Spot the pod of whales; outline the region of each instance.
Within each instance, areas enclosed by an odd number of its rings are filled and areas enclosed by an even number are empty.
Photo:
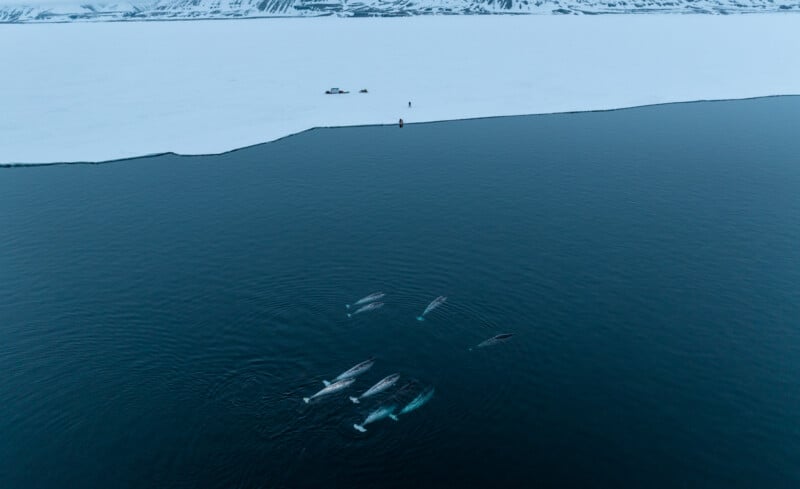
[[[400,417],[422,407],[432,399],[436,389],[432,386],[424,386],[418,381],[413,379],[406,382],[378,407],[371,411],[362,422],[353,424],[354,429],[360,432],[367,432],[366,425],[388,418],[398,421]],[[331,381],[326,380],[322,381],[325,387],[311,396],[302,398],[306,404],[313,400],[339,392],[351,386],[355,381],[356,377],[363,374],[372,368],[375,362],[375,357],[370,357],[341,373]],[[384,392],[394,386],[400,380],[400,374],[394,373],[382,379],[358,396],[350,396],[349,400],[358,405],[365,399]],[[345,305],[349,311],[352,307],[360,306],[352,312],[348,312],[347,317],[379,309],[384,306],[384,302],[376,302],[386,295],[382,292],[375,292],[358,300],[352,304]],[[501,333],[485,340],[468,350],[492,346],[508,341],[514,333]],[[447,296],[439,296],[429,303],[417,320],[424,321],[426,315],[438,308],[447,301]]]

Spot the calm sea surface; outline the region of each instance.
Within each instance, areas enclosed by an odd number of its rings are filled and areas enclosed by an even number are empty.
[[[170,155],[96,165],[0,168],[0,487],[4,489],[101,488],[353,488],[533,487],[798,488],[800,479],[800,97],[684,104],[608,112],[492,119],[405,126],[315,130],[273,143],[216,156],[180,157]],[[412,413],[367,425],[366,434],[352,428],[378,406],[408,402],[396,393],[410,380],[412,391],[434,385],[433,400]],[[327,380],[372,355],[377,362],[345,392],[307,405],[303,401]],[[345,305],[376,290],[386,292],[384,308],[347,319]],[[402,378],[390,391],[356,405],[346,399],[396,371]],[[507,343],[473,351],[468,348],[502,331],[515,334]],[[420,323],[414,319],[439,294],[449,299]]]

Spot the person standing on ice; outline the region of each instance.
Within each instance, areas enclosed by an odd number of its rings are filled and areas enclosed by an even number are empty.
[[[408,102],[408,107],[411,108],[411,101]]]

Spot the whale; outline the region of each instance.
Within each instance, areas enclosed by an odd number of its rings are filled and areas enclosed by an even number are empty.
[[[425,309],[421,315],[416,318],[419,321],[424,321],[426,315],[432,311],[437,308],[445,302],[446,302],[447,298],[446,296],[439,296],[430,303]]]
[[[371,294],[360,299],[352,304],[346,304],[346,308],[349,309],[353,306],[358,306],[372,302],[376,301],[386,295],[382,292],[376,292]]]
[[[368,417],[360,424],[354,424],[353,427],[357,430],[363,433],[367,431],[365,425],[369,424],[382,419],[392,416],[392,414],[396,408],[395,406],[381,406],[368,415]]]
[[[333,383],[325,387],[313,395],[309,397],[304,397],[303,401],[308,404],[311,400],[338,392],[350,386],[354,381],[355,383],[355,378],[346,378]]]
[[[355,315],[379,309],[385,304],[382,302],[371,302],[354,311],[353,313],[348,313],[347,316],[349,318]]]
[[[513,335],[513,333],[503,333],[497,335],[482,342],[478,344],[475,348],[482,348],[496,345],[497,344],[502,343],[509,340]],[[473,351],[473,347],[468,350]]]
[[[360,375],[368,370],[373,366],[374,362],[374,357],[370,357],[370,358],[352,367],[346,371],[337,376],[333,381],[324,380],[322,381],[325,386],[329,386],[333,382],[350,378],[353,378]]]
[[[397,372],[384,378],[371,387],[366,391],[357,397],[348,397],[354,403],[360,403],[361,399],[372,396],[379,393],[384,391],[392,386],[399,380],[400,376]]]
[[[408,413],[417,409],[421,407],[429,401],[433,397],[435,390],[433,387],[428,387],[430,388],[425,389],[410,402],[402,408],[400,412],[396,414],[389,414],[389,417],[395,421],[399,421],[399,416]]]

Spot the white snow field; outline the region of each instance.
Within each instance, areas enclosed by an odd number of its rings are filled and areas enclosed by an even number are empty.
[[[496,116],[619,108],[659,103],[800,93],[800,16],[775,14],[724,16],[686,15],[530,16],[432,16],[397,18],[311,18],[203,21],[0,25],[0,163],[35,163],[106,160],[164,152],[187,154],[217,153],[278,138],[314,127],[414,122]],[[347,95],[324,95],[331,86],[350,90]]]

